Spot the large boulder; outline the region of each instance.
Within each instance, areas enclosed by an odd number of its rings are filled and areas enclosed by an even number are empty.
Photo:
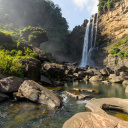
[[[110,81],[110,82],[115,83],[121,83],[126,79],[124,77],[120,76],[115,76],[117,77],[113,77]]]
[[[23,97],[21,98],[25,97],[25,98],[34,102],[43,104],[48,106],[52,108],[59,108],[61,106],[61,102],[60,100],[53,92],[46,88],[31,80],[25,80],[20,87],[18,91],[18,94],[16,95]]]
[[[63,128],[127,128],[128,126],[128,122],[122,120],[115,117],[111,116],[107,114],[96,113],[88,112],[80,112],[82,113],[78,113],[72,117],[67,121],[64,123]]]
[[[34,47],[33,50],[37,55],[37,57],[43,64],[45,61],[49,62],[50,61],[48,57],[46,55],[44,51],[36,47]]]
[[[9,98],[7,95],[0,93],[0,102],[1,102]]]
[[[20,86],[23,82],[23,80],[19,78],[15,77],[6,77],[8,78],[4,78],[0,80],[0,92],[3,93],[10,93],[18,91],[18,90]]]
[[[0,74],[0,79],[6,78],[4,75]]]
[[[48,77],[55,78],[53,79],[59,80],[64,77],[65,73],[65,67],[62,65],[58,65],[60,64],[46,62],[46,63],[43,64],[42,71],[47,73]]]
[[[88,80],[91,81],[103,81],[103,77],[99,75],[95,75],[97,76],[93,76]]]
[[[114,110],[118,110],[123,111],[127,113],[128,113],[128,99],[113,98],[102,98],[100,99],[96,99],[88,100],[86,105],[84,106],[86,107],[92,111],[92,112],[103,113],[107,113],[103,110],[107,109],[110,110],[108,109],[112,110],[110,109]]]
[[[43,84],[48,85],[52,85],[52,84],[51,80],[50,80],[44,76],[42,74],[41,77],[40,81],[42,84],[43,86]]]
[[[124,80],[122,84],[124,85],[128,85],[128,80]]]
[[[105,76],[109,76],[112,72],[112,70],[108,67],[106,67],[100,70],[101,74]]]
[[[29,79],[36,81],[40,81],[40,77],[41,65],[40,61],[36,59],[32,58],[28,58],[26,59],[22,59],[20,60],[24,68],[24,76],[28,78]]]
[[[75,90],[72,90],[64,92],[69,96],[76,99],[77,100],[85,100],[86,98],[90,98],[90,95],[87,95]]]

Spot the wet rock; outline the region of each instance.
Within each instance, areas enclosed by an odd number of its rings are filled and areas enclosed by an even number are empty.
[[[124,66],[123,66],[116,68],[116,71],[121,72],[127,72],[128,74],[128,67]]]
[[[127,128],[128,124],[128,122],[121,120],[115,117],[111,116],[107,114],[96,113],[88,112],[80,112],[82,113],[78,113],[76,114],[67,121],[64,123],[63,128]]]
[[[61,65],[54,63],[49,63],[47,62],[43,64],[42,71],[47,73],[48,77],[49,75],[50,77],[55,79],[58,80],[64,77],[65,73],[65,70],[63,65]]]
[[[102,81],[102,83],[107,84],[107,85],[112,84],[108,81]]]
[[[109,67],[105,67],[105,68],[100,70],[101,74],[105,76],[109,76],[112,72],[112,71]]]
[[[94,71],[90,70],[87,70],[86,72],[88,76],[94,76]]]
[[[52,85],[52,84],[51,80],[50,80],[44,76],[42,75],[41,74],[41,78],[40,82],[43,84],[48,85]]]
[[[4,75],[0,74],[0,79],[6,78]]]
[[[120,72],[120,76],[124,77],[128,75],[127,74],[126,72]]]
[[[26,59],[22,59],[20,60],[24,68],[24,76],[28,78],[29,79],[36,81],[40,81],[40,77],[41,65],[40,61],[36,59],[32,58],[28,58]]]
[[[124,80],[122,84],[124,85],[128,85],[128,80]]]
[[[71,65],[78,66],[78,62],[75,62]]]
[[[90,88],[77,87],[73,88],[71,88],[70,91],[77,91],[82,92],[82,91],[94,93],[99,93],[99,90]]]
[[[89,80],[91,77],[87,75],[82,79],[85,81],[89,81]]]
[[[100,99],[94,99],[87,101],[87,103],[85,107],[89,108],[92,112],[105,113],[104,109],[109,109],[107,110],[111,109],[127,112],[128,114],[128,99],[113,98],[102,98]]]
[[[113,77],[110,81],[110,82],[115,83],[122,83],[124,80],[125,79],[121,76],[115,76],[117,77]]]
[[[116,76],[116,74],[110,74],[108,78],[109,79],[115,78]]]
[[[128,85],[125,90],[126,93],[128,93]]]
[[[33,50],[37,55],[37,57],[41,62],[42,63],[46,62],[44,61],[50,62],[49,58],[47,57],[44,51],[36,47],[34,47]]]
[[[103,77],[98,75],[94,76],[93,76],[88,80],[91,81],[103,81]]]
[[[60,100],[53,92],[46,88],[31,80],[25,80],[20,87],[18,91],[19,94],[28,99],[34,102],[43,104],[48,106],[52,108],[59,108],[61,106],[61,102]]]
[[[66,94],[71,97],[76,99],[77,100],[85,100],[85,99],[90,97],[90,95],[86,95],[78,91],[74,90],[69,90],[71,91],[67,91]]]
[[[77,66],[71,65],[73,66],[67,66],[68,74],[69,75],[73,75],[74,73],[78,73],[79,72],[79,68]]]
[[[1,102],[8,99],[9,97],[7,95],[0,93],[0,102]]]
[[[23,80],[19,78],[15,77],[6,77],[8,78],[4,78],[0,80],[0,92],[3,93],[10,93],[18,91],[18,90],[20,86],[23,82]]]
[[[75,78],[78,80],[82,80],[83,77],[82,74],[78,73],[74,73],[73,76]]]

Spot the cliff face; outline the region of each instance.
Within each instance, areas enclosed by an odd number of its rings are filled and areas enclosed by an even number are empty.
[[[98,31],[98,43],[101,43],[101,40],[99,39],[103,39],[103,41],[108,41],[109,43],[114,42],[123,37],[123,36],[128,34],[128,12],[127,14],[128,10],[128,0],[121,0],[120,2],[116,2],[114,5],[114,9],[113,7],[111,10],[104,13],[99,16]]]
[[[68,35],[67,39],[68,41],[67,45],[68,49],[68,54],[71,55],[70,59],[71,57],[73,61],[80,61],[82,55],[83,45],[85,32],[87,23],[88,23],[88,20],[84,20],[84,22],[80,27],[80,25],[75,27],[72,32]]]
[[[94,58],[95,63],[96,67],[100,67],[99,68],[107,65],[108,66],[114,68],[118,66],[127,65],[127,59],[125,59],[125,62],[122,58],[115,56],[117,57],[111,57],[111,56],[108,52],[113,44],[120,39],[121,39],[125,36],[128,35],[128,0],[122,0],[119,2],[114,3],[114,7],[110,10],[99,15],[98,27],[97,40],[97,45],[98,49],[96,51],[97,55]]]

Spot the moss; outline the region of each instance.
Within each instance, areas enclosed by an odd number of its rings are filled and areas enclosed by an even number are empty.
[[[45,30],[41,28],[35,27],[34,27],[28,26],[30,27],[26,27],[20,32],[23,39],[27,41],[25,42],[28,42],[32,44],[33,46],[35,42],[39,44],[48,40],[48,38]]]

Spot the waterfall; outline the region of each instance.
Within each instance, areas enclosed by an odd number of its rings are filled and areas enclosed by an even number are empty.
[[[85,34],[83,47],[82,58],[80,65],[81,67],[85,67],[87,65],[94,66],[93,60],[91,59],[92,53],[95,47],[96,40],[97,30],[98,15],[99,14],[96,14],[92,15],[86,27],[86,31]]]

